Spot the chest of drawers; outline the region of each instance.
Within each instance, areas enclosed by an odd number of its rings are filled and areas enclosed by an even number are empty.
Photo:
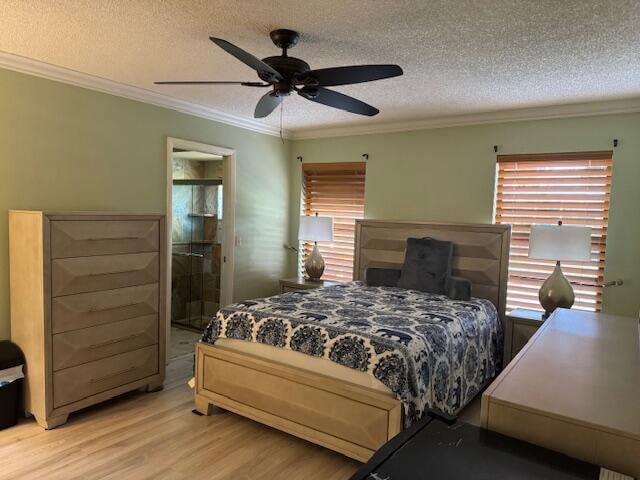
[[[11,211],[9,215],[10,239],[11,324],[12,340],[22,348],[26,358],[25,410],[33,415],[43,428],[53,428],[66,422],[69,413],[131,390],[140,388],[155,389],[161,387],[164,378],[165,338],[165,224],[163,215],[144,215]]]

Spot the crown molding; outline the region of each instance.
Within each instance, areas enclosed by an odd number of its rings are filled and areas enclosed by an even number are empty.
[[[57,66],[6,52],[0,51],[0,68],[6,69],[40,77],[71,85],[117,96],[173,110],[183,113],[264,134],[275,136],[280,136],[280,129],[257,121],[229,114],[210,107],[207,107],[141,88],[124,84],[96,76]],[[290,137],[290,132],[284,130],[282,135],[286,138]]]
[[[291,133],[289,139],[296,140],[391,133],[483,124],[503,123],[521,121],[579,117],[640,112],[640,97],[622,100],[618,100],[560,105],[510,110],[444,117],[436,117],[429,119],[365,125],[348,125],[340,127],[333,127],[297,130]]]
[[[524,121],[640,112],[640,97],[628,99],[538,107],[423,119],[366,125],[347,125],[336,127],[312,128],[293,131],[283,130],[283,137],[294,140],[378,134],[474,125]],[[11,70],[36,76],[169,109],[183,113],[264,134],[280,137],[280,129],[258,121],[229,114],[215,109],[136,87],[20,56],[0,51],[0,68]]]

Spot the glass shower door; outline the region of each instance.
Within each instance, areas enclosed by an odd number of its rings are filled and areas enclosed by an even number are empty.
[[[174,180],[173,198],[172,267],[172,324],[200,332],[205,328],[211,317],[215,315],[219,306],[220,290],[220,245],[221,230],[219,222],[220,205],[222,185],[220,181],[195,180],[183,181]]]

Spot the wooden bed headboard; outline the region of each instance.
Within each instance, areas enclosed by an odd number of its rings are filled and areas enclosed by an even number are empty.
[[[472,282],[472,296],[490,300],[497,308],[500,318],[504,321],[506,302],[506,292],[511,226],[507,225],[483,224],[451,224],[370,220],[356,220],[355,237],[354,280],[364,280],[366,269],[370,267],[401,268],[403,264],[407,238],[417,238],[430,237],[440,240],[445,240],[454,242],[453,274],[467,279]]]

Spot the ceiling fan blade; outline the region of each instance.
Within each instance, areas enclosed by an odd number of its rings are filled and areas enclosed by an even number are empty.
[[[254,113],[254,118],[264,118],[270,114],[279,106],[282,101],[283,97],[277,96],[272,92],[270,92],[261,97],[261,98],[257,104]]]
[[[397,65],[361,65],[359,66],[348,66],[311,70],[306,72],[298,77],[298,81],[303,84],[323,86],[335,86],[367,82],[372,81],[399,76],[403,74],[403,70]]]
[[[318,103],[357,114],[369,116],[373,116],[379,113],[378,109],[359,100],[335,91],[321,87],[305,87],[297,91],[300,95],[309,100]]]
[[[282,77],[275,69],[249,53],[225,40],[213,37],[210,37],[210,40],[228,53],[258,72],[270,77],[271,80],[275,82],[282,79]]]
[[[158,81],[153,84],[160,85],[238,85],[256,87],[267,87],[272,85],[267,83],[257,82],[251,82],[229,81]]]

